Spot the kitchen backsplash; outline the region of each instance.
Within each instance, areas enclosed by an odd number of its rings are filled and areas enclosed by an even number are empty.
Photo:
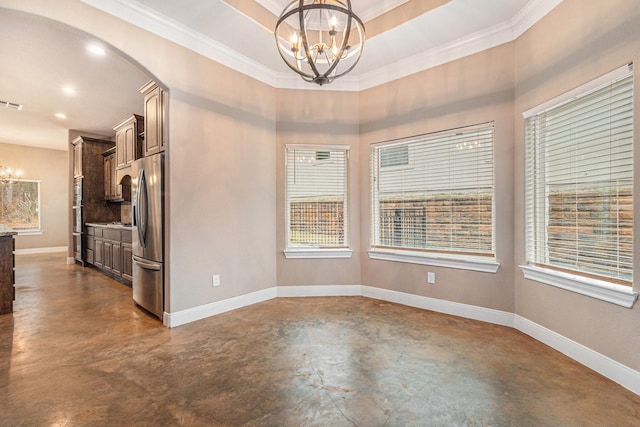
[[[121,212],[121,222],[126,223],[131,223],[132,221],[132,206],[130,202],[124,202],[120,204]]]

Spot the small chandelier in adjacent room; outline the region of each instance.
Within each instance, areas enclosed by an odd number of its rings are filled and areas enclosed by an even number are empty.
[[[22,171],[18,170],[14,170],[10,168],[0,165],[0,183],[6,184],[10,184],[18,181],[22,175]]]
[[[365,40],[365,28],[361,20],[353,13],[350,0],[294,0],[284,9],[277,22],[274,33],[278,50],[286,64],[306,81],[321,85],[329,83],[351,71],[359,61]]]

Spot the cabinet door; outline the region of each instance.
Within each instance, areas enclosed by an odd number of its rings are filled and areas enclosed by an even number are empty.
[[[93,265],[95,262],[95,239],[92,227],[87,227],[86,240],[85,261],[88,263]]]
[[[109,201],[112,197],[111,171],[111,165],[113,157],[111,155],[104,157],[104,193],[105,195],[104,198]]]
[[[131,164],[137,157],[137,142],[136,127],[134,122],[131,125],[124,129],[125,149],[125,160],[126,164]]]
[[[110,178],[111,194],[111,198],[117,200],[122,199],[122,186],[117,183],[116,178],[116,163],[115,154],[111,155],[110,170]]]
[[[128,280],[132,280],[132,248],[131,244],[122,243],[122,277]]]
[[[103,240],[103,265],[102,267],[104,270],[111,271],[113,267],[113,243],[108,240]]]
[[[119,168],[125,166],[130,162],[127,157],[128,155],[128,149],[129,151],[127,136],[126,132],[128,128],[119,130],[116,134],[116,168]]]
[[[117,275],[121,275],[122,271],[122,259],[121,242],[112,242],[112,273]]]
[[[78,177],[82,176],[82,143],[77,143],[79,144],[74,145],[74,150],[73,148],[74,154],[73,162],[74,168],[74,177]]]
[[[103,239],[95,238],[94,257],[94,265],[95,265],[101,268],[103,267],[103,262],[104,244]]]
[[[122,186],[117,184],[116,177],[116,154],[114,153],[104,157],[104,184],[105,200],[117,200],[122,198]]]
[[[160,105],[159,141],[160,151],[164,151],[166,147],[166,142],[169,134],[167,129],[168,121],[167,115],[168,101],[168,93],[161,89],[159,89]]]
[[[144,138],[144,150],[143,155],[146,156],[157,153],[161,150],[163,135],[163,110],[161,89],[156,86],[153,90],[146,94],[144,101],[144,109],[145,113],[144,124],[145,133]]]

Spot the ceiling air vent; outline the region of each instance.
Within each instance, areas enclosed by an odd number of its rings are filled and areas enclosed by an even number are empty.
[[[22,110],[23,106],[24,105],[16,103],[5,101],[0,100],[0,108],[5,108],[18,110]]]

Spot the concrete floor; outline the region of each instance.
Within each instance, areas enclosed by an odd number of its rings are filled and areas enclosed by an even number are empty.
[[[277,299],[169,330],[133,305],[130,289],[90,269],[66,265],[63,254],[19,256],[17,260],[17,298],[14,315],[0,316],[0,426],[140,426],[413,426],[640,426],[640,397],[540,343],[512,329],[360,297]]]

